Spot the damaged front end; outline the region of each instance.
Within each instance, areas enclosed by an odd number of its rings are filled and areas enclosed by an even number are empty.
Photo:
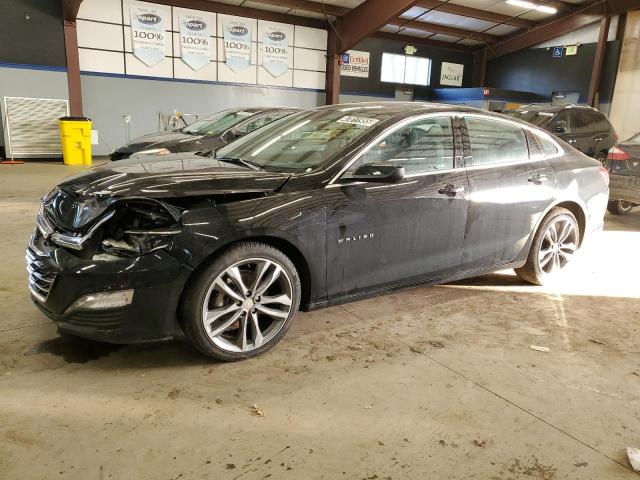
[[[169,247],[173,237],[181,232],[181,209],[157,200],[130,198],[111,203],[107,209],[100,208],[102,214],[79,228],[59,228],[59,219],[51,217],[51,211],[45,202],[37,215],[37,226],[42,236],[54,244],[75,251],[80,258],[100,260],[110,255],[129,257],[134,257],[150,253],[156,250]]]

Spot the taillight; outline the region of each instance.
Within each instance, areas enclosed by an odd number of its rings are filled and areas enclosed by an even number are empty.
[[[629,155],[624,150],[617,146],[614,146],[614,147],[610,149],[607,156],[608,160],[617,161],[622,161],[627,160],[629,159]]]
[[[598,169],[598,173],[602,176],[605,181],[606,185],[608,186],[610,182],[609,172],[608,171],[605,167],[601,166]]]

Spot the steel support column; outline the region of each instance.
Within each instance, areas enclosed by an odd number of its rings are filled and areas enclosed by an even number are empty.
[[[599,87],[606,48],[611,18],[612,17],[608,16],[601,18],[599,36],[595,54],[587,101],[590,106],[595,106],[598,89]]]
[[[325,104],[330,105],[339,103],[340,87],[340,57],[338,49],[338,42],[339,40],[335,30],[330,27],[328,33],[328,39],[326,61],[326,97]]]
[[[68,92],[70,107],[70,112],[72,116],[83,116],[82,96],[78,46],[76,22],[69,20],[64,20],[64,30],[65,50],[67,69]]]

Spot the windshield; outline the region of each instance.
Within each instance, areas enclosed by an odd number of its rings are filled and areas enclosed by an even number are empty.
[[[326,109],[305,111],[292,115],[261,128],[218,150],[216,157],[226,157],[242,160],[268,170],[291,172],[310,171],[320,166],[377,124],[389,118],[390,114],[385,112],[380,106],[337,109]]]
[[[630,142],[631,142],[635,143],[640,144],[640,133],[637,134],[628,140]]]
[[[538,126],[544,126],[556,113],[549,112],[528,110],[511,110],[502,113],[508,116],[519,119]]]
[[[198,135],[218,135],[222,133],[245,119],[254,115],[257,112],[251,112],[240,110],[226,110],[204,118],[204,119],[197,121],[183,129],[183,132]]]

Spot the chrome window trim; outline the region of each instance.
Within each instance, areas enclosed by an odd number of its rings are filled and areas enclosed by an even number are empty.
[[[434,175],[439,174],[443,174],[455,172],[459,172],[463,171],[463,167],[458,168],[445,169],[413,174],[406,175],[403,177],[404,179]],[[329,184],[324,188],[332,188],[363,184],[370,184],[373,182],[354,181],[346,183],[335,183]]]
[[[438,117],[442,117],[444,116],[453,118],[460,115],[453,112],[433,112],[409,117],[401,121],[390,126],[382,132],[356,154],[352,158],[329,182],[325,188],[332,186],[356,161],[376,144],[388,135],[410,123],[427,118]],[[407,175],[404,178],[409,178],[413,176],[444,172],[446,170],[438,170],[433,172],[426,172],[417,174]],[[461,168],[455,168],[451,170],[461,170]],[[352,182],[355,183],[368,183],[366,182]],[[339,184],[340,187],[347,184]],[[452,138],[455,143],[455,139],[453,136]]]

